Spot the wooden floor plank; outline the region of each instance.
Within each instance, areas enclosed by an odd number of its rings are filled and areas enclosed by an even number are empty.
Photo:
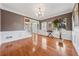
[[[33,36],[32,37],[19,40],[11,42],[5,43],[0,46],[0,56],[77,56],[76,50],[75,50],[73,45],[72,42],[73,41],[68,40],[64,40],[63,43],[63,47],[59,46],[58,42],[59,44],[59,39],[50,37],[43,36],[41,35],[33,34]]]

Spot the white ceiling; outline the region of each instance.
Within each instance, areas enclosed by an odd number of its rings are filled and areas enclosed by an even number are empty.
[[[14,12],[17,13],[30,17],[38,20],[38,17],[36,15],[36,8],[38,8],[40,4],[40,3],[2,3],[3,8]],[[44,16],[43,16],[39,19],[41,20],[51,17],[63,14],[67,13],[72,11],[74,4],[75,3],[44,3],[42,4],[41,4],[41,8],[45,9],[44,10],[43,13],[44,11]]]

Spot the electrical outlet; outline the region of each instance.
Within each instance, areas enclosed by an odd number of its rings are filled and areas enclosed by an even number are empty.
[[[6,39],[8,39],[12,38],[12,36],[7,36]]]

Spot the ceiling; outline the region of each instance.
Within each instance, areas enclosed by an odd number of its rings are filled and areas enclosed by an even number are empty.
[[[2,3],[2,8],[12,11],[16,13],[18,13],[26,16],[29,17],[39,20],[42,20],[55,16],[67,13],[72,11],[74,4],[75,3],[41,3],[43,4],[39,3]],[[44,15],[42,17],[38,18],[36,14],[37,12],[36,8],[37,10],[40,6],[41,9],[43,9],[43,13]]]

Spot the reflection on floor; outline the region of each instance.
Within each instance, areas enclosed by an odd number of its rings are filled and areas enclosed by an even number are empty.
[[[1,45],[0,48],[0,55],[7,56],[64,56],[68,55],[69,56],[73,56],[77,55],[77,54],[73,46],[72,42],[68,40],[64,40],[63,43],[63,47],[59,46],[58,42],[59,44],[59,39],[55,38],[47,37],[35,34],[33,34],[32,37],[20,40],[15,41],[13,42],[9,42]]]

